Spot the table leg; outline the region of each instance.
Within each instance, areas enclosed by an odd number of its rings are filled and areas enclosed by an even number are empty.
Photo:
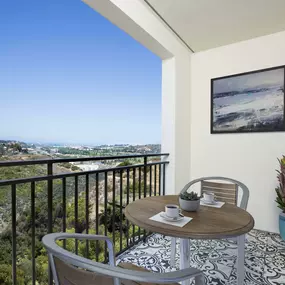
[[[170,265],[173,267],[175,267],[175,263],[176,249],[176,243],[177,239],[173,237],[171,239],[171,252]]]
[[[245,259],[245,235],[242,235],[237,237],[238,252],[237,259],[237,284],[239,285],[243,285],[245,277],[244,261]]]
[[[180,269],[190,268],[190,240],[188,239],[182,239],[181,237],[180,242]],[[186,280],[182,282],[182,285],[188,285],[190,284],[190,280]]]

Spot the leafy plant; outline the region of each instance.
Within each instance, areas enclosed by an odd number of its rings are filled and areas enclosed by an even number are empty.
[[[279,186],[275,188],[275,189],[277,196],[275,201],[277,202],[279,208],[285,213],[285,156],[283,156],[282,159],[278,159],[280,167],[280,170],[276,170],[277,172],[277,176],[279,184]]]
[[[189,193],[187,191],[185,192],[180,194],[180,198],[184,200],[193,201],[195,201],[200,200],[200,196],[198,196],[198,194],[194,192],[193,191]]]

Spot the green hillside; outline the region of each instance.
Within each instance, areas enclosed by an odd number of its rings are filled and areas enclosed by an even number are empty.
[[[31,188],[30,183],[22,184],[17,186],[17,252],[17,285],[30,285],[32,278],[32,243]],[[41,239],[47,232],[48,223],[47,182],[37,182],[35,192],[35,246],[36,268],[36,277],[38,285],[47,285],[48,275],[48,262],[46,253],[41,243]],[[0,192],[0,284],[7,285],[12,284],[12,244],[11,221],[11,186],[1,186]],[[30,166],[4,167],[0,168],[0,180],[7,180],[17,178],[40,176],[46,175],[46,166],[36,165]],[[57,232],[62,231],[63,221],[62,188],[62,180],[54,180],[53,185],[53,230]],[[68,232],[75,232],[74,201],[74,194],[75,188],[74,177],[66,178],[66,199],[67,203],[66,208],[67,215],[66,224]],[[78,182],[78,190],[79,194],[78,207],[78,227],[76,232],[85,232],[86,228],[85,209],[85,196],[84,192],[86,187],[85,177],[79,177]],[[124,232],[123,243],[124,248],[126,245],[126,236],[132,236],[133,227],[128,227],[124,217],[121,221],[119,209],[115,214],[115,226],[116,252],[119,252],[120,236],[119,231],[121,223]],[[112,237],[112,211],[109,206],[107,210],[107,215],[101,214],[98,218],[100,234],[105,234],[105,221],[107,225],[106,230],[108,236]],[[95,259],[97,254],[100,261],[104,261],[104,246],[100,242],[98,251],[96,252],[95,243],[90,243],[90,258]],[[85,242],[78,242],[78,251],[80,255],[86,255],[86,246]],[[95,233],[95,218],[89,218],[90,233]],[[60,172],[68,172],[72,170],[61,166],[55,169],[55,173]],[[74,242],[71,241],[66,244],[69,250],[74,251],[75,247]],[[96,184],[92,174],[89,179],[90,186]],[[96,201],[90,201],[89,207]],[[137,231],[136,226],[133,230]]]

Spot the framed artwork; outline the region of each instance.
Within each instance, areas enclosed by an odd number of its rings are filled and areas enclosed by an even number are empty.
[[[257,132],[274,132],[285,131],[284,99],[285,65],[277,67],[228,76],[211,79],[211,133],[234,133]]]

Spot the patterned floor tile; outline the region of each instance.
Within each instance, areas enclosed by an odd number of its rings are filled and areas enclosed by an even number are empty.
[[[268,245],[273,247],[270,249],[272,250],[274,248],[281,251],[285,251],[285,241],[282,240],[280,235],[275,233],[269,233],[268,236]]]
[[[265,257],[264,274],[264,276],[263,274],[265,280],[268,280],[270,284],[275,284],[273,285],[280,284],[285,284],[285,255],[284,251],[278,251],[280,252],[276,252],[269,254],[268,253]]]
[[[244,285],[285,285],[285,243],[278,234],[264,232],[256,230],[252,230],[246,237],[245,268],[245,278]],[[206,284],[217,285],[236,285],[237,279],[236,269],[237,253],[237,246],[235,241],[221,240],[195,240],[191,242],[191,250],[190,265],[200,269],[205,273]],[[156,234],[151,235],[153,236],[148,237],[146,242],[141,242],[135,247],[127,251],[118,258],[118,261],[130,262],[156,272],[167,272],[177,270],[179,267],[180,256],[179,247],[179,239],[177,239],[176,250],[177,251],[175,268],[170,266],[170,252],[171,238]]]

